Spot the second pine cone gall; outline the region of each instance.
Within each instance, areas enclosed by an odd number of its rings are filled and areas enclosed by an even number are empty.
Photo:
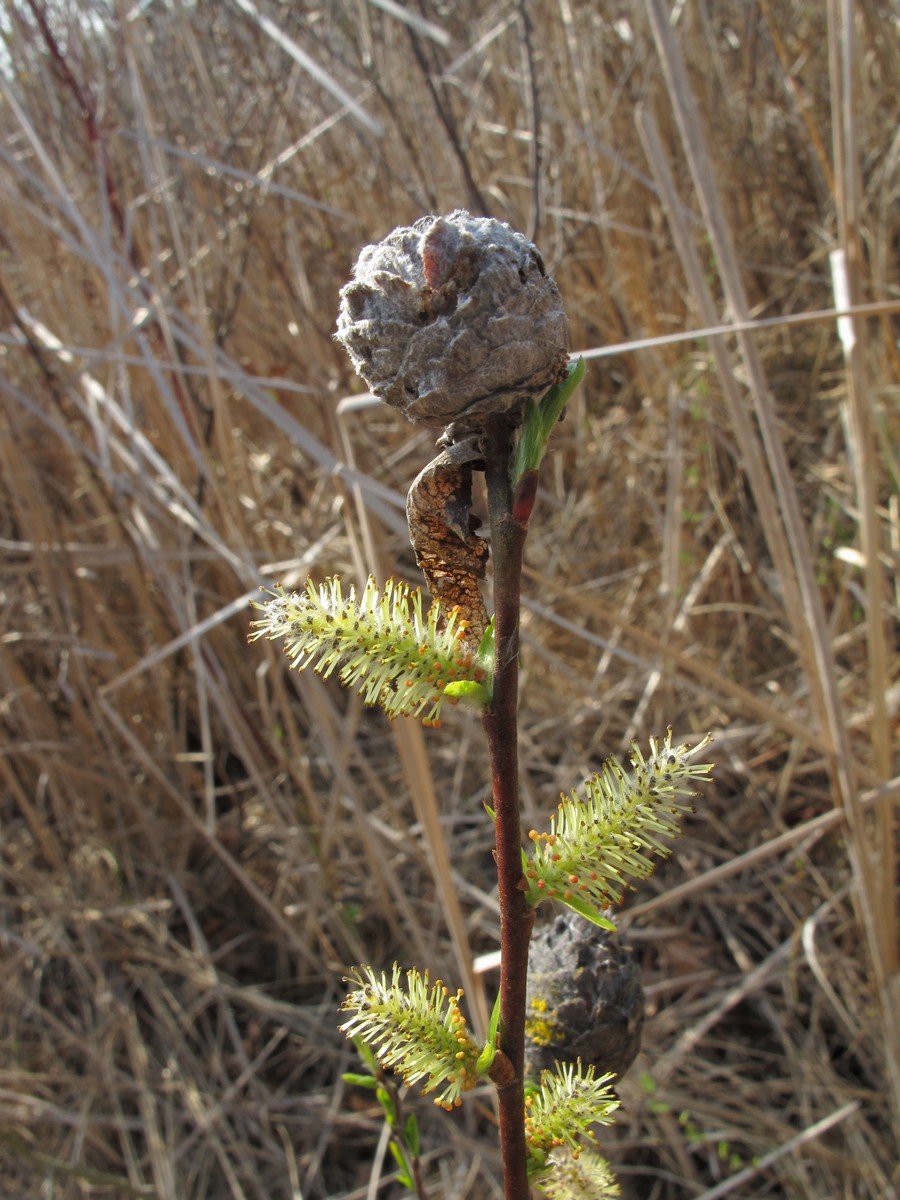
[[[601,929],[568,909],[535,933],[529,952],[526,1034],[526,1062],[533,1075],[559,1062],[593,1064],[599,1073],[610,1072],[621,1078],[639,1052],[644,1013],[644,997],[637,963],[612,932]]]
[[[488,416],[521,408],[529,397],[540,395],[564,377],[568,355],[568,326],[559,292],[533,243],[501,222],[458,210],[445,217],[429,216],[393,231],[383,242],[362,250],[351,281],[342,289],[337,336],[372,393],[416,423],[437,427],[450,426],[450,439],[479,430]]]

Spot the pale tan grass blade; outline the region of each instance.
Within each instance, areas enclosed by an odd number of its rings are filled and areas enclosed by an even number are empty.
[[[802,1148],[808,1147],[809,1143],[821,1137],[837,1125],[855,1114],[859,1108],[859,1101],[851,1101],[820,1120],[810,1125],[794,1137],[764,1156],[751,1167],[747,1167],[731,1176],[720,1184],[701,1193],[697,1200],[719,1200],[723,1197],[734,1194],[737,1188],[742,1187],[783,1156],[793,1153]]]
[[[866,367],[868,337],[865,323],[847,317],[838,319],[837,326],[846,365],[848,456],[853,466],[866,600],[866,629],[870,682],[871,738],[875,770],[886,780],[891,772],[891,746],[887,705],[889,683],[881,541],[882,522],[878,510],[878,488],[882,475],[873,431],[872,390]],[[860,168],[853,86],[855,49],[853,5],[829,0],[831,83],[834,109],[832,124],[840,250],[832,254],[832,271],[836,297],[851,306],[860,296],[863,260]],[[895,880],[898,826],[890,805],[886,803],[878,814],[877,853],[874,859],[883,955],[887,972],[896,975],[900,969],[900,945]],[[897,1103],[900,1118],[900,1066],[898,1062]],[[900,1025],[897,1026],[898,1050],[900,1054]]]
[[[718,883],[740,873],[800,844],[805,851],[813,846],[822,836],[846,822],[845,814],[839,809],[833,809],[768,840],[721,865],[685,881],[650,899],[638,901],[630,906],[623,919],[626,928],[636,920],[658,910],[677,906],[692,895],[714,889]],[[900,781],[895,781],[893,785],[863,795],[862,803],[870,809],[886,800],[897,804],[900,800]]]

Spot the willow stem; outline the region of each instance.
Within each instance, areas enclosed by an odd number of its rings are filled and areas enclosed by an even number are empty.
[[[513,449],[512,426],[504,416],[491,420],[482,438],[490,517],[493,581],[495,658],[492,701],[482,717],[491,766],[501,927],[500,1018],[500,1050],[506,1060],[506,1078],[498,1084],[499,1121],[505,1200],[527,1200],[531,1194],[527,1174],[524,1092],[524,1037],[528,949],[535,915],[525,900],[522,870],[517,738],[519,624],[522,562],[527,525],[514,516],[510,473]]]

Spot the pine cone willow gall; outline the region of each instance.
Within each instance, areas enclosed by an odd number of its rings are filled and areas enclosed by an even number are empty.
[[[640,1050],[644,1010],[644,998],[638,964],[619,943],[616,934],[597,927],[569,909],[535,933],[529,952],[526,1034],[526,1060],[529,1072],[536,1076],[556,1062],[574,1063],[580,1058],[584,1064],[594,1065],[598,1072],[610,1072],[621,1078]]]
[[[568,326],[558,289],[546,272],[537,247],[504,223],[458,210],[445,217],[428,216],[392,232],[383,242],[362,250],[351,281],[342,289],[337,336],[371,391],[383,401],[401,410],[412,423],[449,428],[449,441],[482,428],[487,416],[521,408],[529,397],[540,395],[565,376],[568,353]]]

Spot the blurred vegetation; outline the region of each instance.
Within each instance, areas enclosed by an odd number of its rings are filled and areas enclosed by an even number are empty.
[[[529,550],[522,726],[526,818],[544,822],[561,791],[638,735],[716,731],[717,781],[670,860],[621,916],[642,965],[650,1006],[642,1056],[623,1084],[624,1115],[603,1143],[628,1197],[857,1197],[881,1200],[900,1189],[900,993],[895,879],[900,519],[898,13],[891,0],[677,0],[502,0],[393,6],[366,0],[284,4],[6,0],[0,94],[0,521],[2,625],[0,1174],[9,1197],[314,1198],[394,1195],[377,1106],[340,1082],[354,1055],[337,1030],[343,974],[358,961],[430,965],[483,1009],[496,977],[471,965],[498,944],[479,726],[463,713],[428,733],[369,711],[337,687],[290,673],[274,648],[247,644],[248,604],[262,580],[417,578],[402,511],[408,484],[432,454],[432,435],[365,401],[333,336],[338,291],[363,245],[424,214],[462,206],[506,221],[535,239],[563,294],[588,374],[547,459]],[[491,1103],[478,1095],[445,1124],[420,1111],[433,1196],[500,1195]],[[838,332],[829,255],[846,252],[857,344],[846,356]],[[747,318],[761,323],[752,335],[721,337],[708,327]],[[765,1158],[748,1182],[724,1181]]]

